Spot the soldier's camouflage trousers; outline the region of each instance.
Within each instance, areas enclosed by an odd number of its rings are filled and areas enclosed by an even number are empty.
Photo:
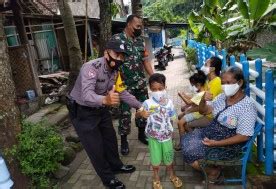
[[[131,108],[126,103],[122,102],[121,102],[120,107],[120,112],[121,114],[119,120],[119,124],[118,131],[119,135],[126,135],[130,134],[131,128]],[[145,90],[128,90],[131,94],[135,96],[138,101],[143,102],[148,99],[148,93],[147,89],[143,89]],[[146,119],[140,118],[134,120],[137,127],[141,127],[142,128],[146,126]]]

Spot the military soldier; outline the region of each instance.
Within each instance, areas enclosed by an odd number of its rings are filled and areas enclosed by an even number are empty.
[[[69,114],[76,131],[98,175],[101,179],[104,185],[112,189],[118,189],[125,188],[124,184],[113,176],[116,173],[130,173],[135,171],[135,167],[131,165],[124,165],[119,157],[116,133],[112,124],[112,119],[108,107],[119,104],[120,100],[122,100],[130,106],[137,109],[141,108],[141,103],[132,95],[127,92],[121,84],[117,87],[120,93],[115,91],[114,80],[117,76],[117,70],[123,63],[125,48],[123,41],[111,40],[107,44],[103,57],[91,61],[83,65],[74,87],[69,96],[68,103]]]
[[[148,95],[147,84],[146,80],[145,71],[150,75],[153,74],[151,63],[148,61],[148,57],[144,45],[144,39],[140,36],[142,32],[142,19],[135,15],[129,15],[126,22],[127,25],[122,33],[116,34],[111,39],[117,39],[122,40],[125,44],[127,53],[125,57],[124,63],[120,69],[122,73],[122,76],[128,91],[133,95],[140,101],[142,102],[148,99]],[[119,126],[118,131],[121,136],[121,151],[122,155],[127,155],[129,152],[129,146],[127,140],[127,136],[130,132],[131,116],[131,111],[129,105],[125,103],[121,103],[120,106],[121,115],[119,121]],[[142,119],[136,119],[135,122],[138,129],[138,138],[142,143],[147,144],[146,137],[144,133],[146,124],[146,120]]]

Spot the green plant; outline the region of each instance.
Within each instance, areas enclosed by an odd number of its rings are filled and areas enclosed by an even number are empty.
[[[143,12],[145,16],[153,20],[160,20],[164,22],[171,23],[177,23],[185,22],[185,20],[190,10],[198,10],[203,0],[160,0],[152,0],[148,1],[144,1],[143,4]]]
[[[236,42],[237,40],[242,41],[247,44],[251,43],[256,41],[256,37],[258,33],[267,28],[271,28],[276,25],[276,17],[275,15],[276,5],[275,1],[269,0],[231,0],[227,1],[223,0],[204,0],[204,1],[199,12],[193,11],[188,15],[188,22],[190,27],[198,41],[204,42],[204,39],[208,38],[215,42],[219,41],[228,43],[230,39],[230,41]],[[243,51],[249,50],[247,49],[243,49]],[[250,46],[250,50],[253,46]],[[240,45],[241,47],[245,45]]]
[[[63,158],[63,141],[60,135],[56,131],[53,126],[48,125],[46,122],[40,122],[36,124],[24,121],[22,123],[22,131],[18,137],[18,145],[13,147],[11,153],[19,162],[23,173],[27,175],[31,178],[33,186],[37,188],[49,188],[49,177],[52,172],[56,171],[59,167],[59,163]]]
[[[120,7],[118,3],[112,2],[111,7],[111,12],[112,18],[116,17],[116,16],[120,11]]]
[[[99,55],[98,51],[94,46],[93,51],[93,56],[89,56],[88,58],[89,62],[91,60],[97,59]]]
[[[259,58],[265,58],[268,60],[266,61],[276,62],[276,43],[271,43],[266,45],[262,48],[255,48],[251,50],[250,49],[247,53],[247,56],[254,59]]]
[[[186,55],[186,60],[189,70],[193,69],[192,68],[192,65],[196,65],[197,63],[197,53],[195,48],[185,47],[184,46],[184,50]]]

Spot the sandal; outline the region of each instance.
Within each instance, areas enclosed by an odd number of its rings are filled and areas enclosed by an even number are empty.
[[[160,181],[153,181],[153,189],[162,189],[162,185],[161,185]]]
[[[224,176],[222,171],[220,171],[219,175],[214,179],[209,179],[211,178],[207,179],[210,181],[207,181],[211,184],[222,184],[224,181]]]
[[[174,147],[175,152],[176,151],[179,151],[183,148],[181,148],[181,144],[176,144]]]
[[[179,188],[182,186],[182,181],[178,178],[180,177],[174,176],[176,177],[170,178],[171,181],[174,185],[174,187]]]

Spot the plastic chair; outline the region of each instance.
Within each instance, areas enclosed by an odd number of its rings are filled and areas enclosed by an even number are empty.
[[[263,125],[256,123],[255,129],[254,130],[254,134],[246,143],[242,148],[237,149],[221,147],[212,148],[208,149],[204,159],[199,162],[200,166],[202,169],[204,174],[205,180],[205,188],[207,189],[208,187],[209,179],[208,181],[208,176],[206,172],[206,168],[208,165],[227,166],[241,166],[242,170],[241,177],[237,178],[225,179],[222,181],[225,183],[242,182],[243,188],[244,189],[246,189],[246,173],[247,163],[249,159],[252,147],[253,144],[258,134],[261,132]],[[231,156],[228,155],[231,154]]]

